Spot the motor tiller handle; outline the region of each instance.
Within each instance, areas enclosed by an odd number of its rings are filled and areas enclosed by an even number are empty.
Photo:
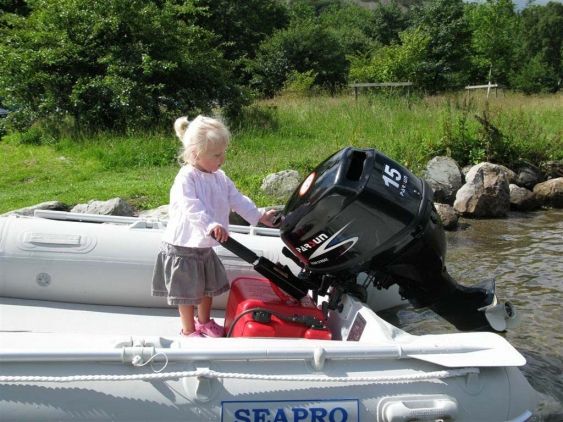
[[[259,259],[258,255],[257,255],[250,249],[246,247],[234,239],[230,235],[226,241],[221,243],[221,246],[228,250],[248,263],[254,265]],[[211,235],[215,238],[213,234]]]
[[[220,243],[223,247],[242,259],[251,264],[256,271],[267,278],[280,288],[296,299],[300,300],[307,295],[308,289],[301,286],[302,281],[295,277],[288,267],[276,264],[264,257],[260,257],[251,250],[229,236],[227,240]],[[210,235],[215,238],[213,234]]]

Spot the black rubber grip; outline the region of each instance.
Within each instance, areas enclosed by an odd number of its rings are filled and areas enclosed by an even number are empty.
[[[252,250],[246,247],[239,242],[233,239],[230,235],[227,240],[221,243],[223,247],[250,264],[254,264],[259,258]]]

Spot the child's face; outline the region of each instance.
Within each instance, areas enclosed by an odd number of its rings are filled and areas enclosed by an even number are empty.
[[[221,166],[225,160],[226,149],[226,145],[218,145],[210,148],[206,151],[199,154],[196,162],[195,167],[202,171],[210,173],[216,172]]]

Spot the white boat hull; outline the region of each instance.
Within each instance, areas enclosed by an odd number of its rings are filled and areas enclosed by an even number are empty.
[[[43,212],[44,215],[60,218],[98,218],[106,223],[93,223],[13,216],[0,218],[0,296],[79,303],[130,306],[167,307],[165,298],[150,296],[151,282],[155,259],[160,248],[163,229],[162,223],[116,217],[88,216],[59,212]],[[281,262],[297,271],[297,266],[281,254],[282,243],[278,230],[243,226],[231,226],[231,235],[251,249],[259,256],[264,256],[274,262]],[[219,245],[215,250],[225,266],[231,281],[239,277],[257,274],[252,266]],[[372,290],[367,303],[376,311],[399,305],[402,301],[396,286],[388,290]],[[225,309],[227,293],[214,299],[214,308]],[[122,221],[126,223],[114,224]]]
[[[330,341],[283,338],[187,338],[178,335],[179,325],[177,311],[150,297],[150,276],[161,230],[128,225],[71,223],[34,218],[0,217],[0,407],[3,420],[127,420],[240,421],[392,421],[441,419],[464,421],[525,421],[531,416],[538,399],[518,368],[526,361],[505,339],[493,333],[471,333],[413,336],[385,322],[363,303],[344,295],[342,310],[329,312],[328,324],[334,339]],[[276,235],[234,234],[257,253],[278,261],[280,243]],[[254,274],[251,267],[218,250],[231,274],[244,275]],[[213,317],[222,323],[223,309],[214,309]]]
[[[493,333],[480,338],[475,333],[416,337],[408,335],[387,324],[359,302],[348,298],[343,314],[331,314],[331,328],[336,337],[347,339],[359,314],[367,325],[359,341],[329,341],[294,339],[252,339],[246,338],[190,339],[177,336],[177,315],[165,310],[144,309],[128,310],[92,305],[56,308],[53,303],[21,300],[4,301],[2,314],[13,315],[12,332],[5,331],[7,321],[2,321],[1,349],[0,402],[4,420],[186,420],[190,421],[217,420],[253,421],[258,420],[316,420],[359,420],[394,421],[428,415],[455,420],[522,420],[534,407],[534,393],[516,366],[496,366],[498,362],[491,361],[489,366],[472,366],[481,361],[476,352],[462,352],[466,365],[448,367],[425,361],[436,359],[431,350],[454,350],[461,343],[486,345],[489,339],[495,339],[492,344],[506,348],[498,351],[499,360],[510,360],[510,345]]]

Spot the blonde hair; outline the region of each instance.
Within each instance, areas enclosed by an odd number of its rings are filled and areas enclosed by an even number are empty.
[[[185,116],[177,119],[174,124],[174,129],[177,136],[183,144],[183,149],[180,155],[180,160],[185,164],[195,164],[199,155],[209,149],[219,145],[227,146],[230,141],[231,134],[225,125],[216,119],[200,115],[191,121]]]

